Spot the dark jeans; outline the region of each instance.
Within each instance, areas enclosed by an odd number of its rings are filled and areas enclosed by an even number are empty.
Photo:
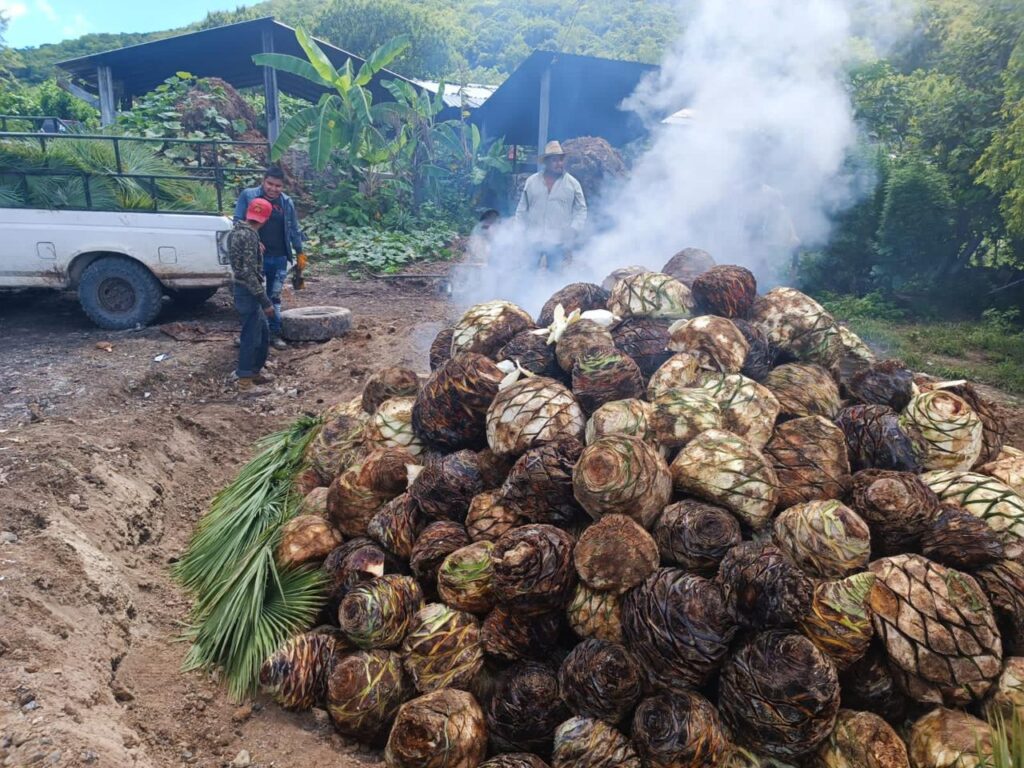
[[[242,324],[240,339],[238,364],[235,375],[240,378],[253,376],[261,371],[267,359],[269,342],[269,329],[268,320],[259,301],[243,286],[235,285],[233,289],[235,307],[241,317]]]
[[[281,327],[281,295],[285,283],[288,267],[288,261],[286,256],[265,256],[263,260],[263,267],[266,279],[267,293],[273,303],[275,315],[270,321],[269,326],[272,335],[279,336]]]

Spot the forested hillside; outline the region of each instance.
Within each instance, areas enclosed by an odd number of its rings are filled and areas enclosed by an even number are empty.
[[[407,33],[413,42],[410,52],[395,64],[395,69],[408,76],[498,82],[535,48],[554,48],[583,53],[654,62],[677,31],[677,19],[670,0],[587,0],[523,0],[511,3],[504,0],[267,0],[249,7],[209,13],[206,18],[185,28],[146,34],[89,34],[74,40],[9,52],[7,68],[23,82],[38,83],[53,75],[57,61],[209,27],[271,15],[289,25],[304,26],[330,42],[358,54],[367,54],[394,34]]]

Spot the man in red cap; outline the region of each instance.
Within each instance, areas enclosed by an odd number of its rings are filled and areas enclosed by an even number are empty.
[[[270,333],[268,319],[274,317],[274,307],[265,289],[261,265],[259,230],[272,215],[272,204],[263,198],[255,198],[247,206],[244,220],[237,221],[229,234],[227,244],[233,276],[234,304],[242,319],[238,363],[235,374],[239,390],[251,390],[254,386],[271,383],[274,377],[261,373],[267,358]]]

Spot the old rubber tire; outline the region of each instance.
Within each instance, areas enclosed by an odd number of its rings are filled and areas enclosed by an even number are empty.
[[[84,311],[95,324],[108,330],[124,330],[147,325],[154,320],[160,311],[164,291],[162,285],[145,266],[130,259],[119,257],[103,257],[93,262],[84,270],[78,286],[79,301]]]
[[[176,289],[170,295],[173,302],[178,305],[186,308],[199,306],[214,296],[214,294],[218,291],[218,287],[212,287]]]
[[[343,335],[348,331],[351,325],[351,313],[347,308],[327,306],[315,306],[283,310],[281,314],[281,336],[288,341],[323,341]]]

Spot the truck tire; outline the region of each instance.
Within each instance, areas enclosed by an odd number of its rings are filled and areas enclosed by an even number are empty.
[[[146,325],[155,319],[161,309],[163,287],[147,268],[139,263],[122,257],[104,257],[95,261],[84,270],[78,286],[79,301],[84,311],[95,324],[108,330],[124,330]]]
[[[316,306],[284,310],[281,314],[282,325],[281,336],[288,341],[325,341],[345,334],[351,326],[351,312],[347,308],[327,306]]]
[[[218,291],[218,287],[206,287],[202,288],[193,288],[177,289],[171,292],[170,296],[173,302],[178,305],[187,308],[200,306],[212,297]]]

